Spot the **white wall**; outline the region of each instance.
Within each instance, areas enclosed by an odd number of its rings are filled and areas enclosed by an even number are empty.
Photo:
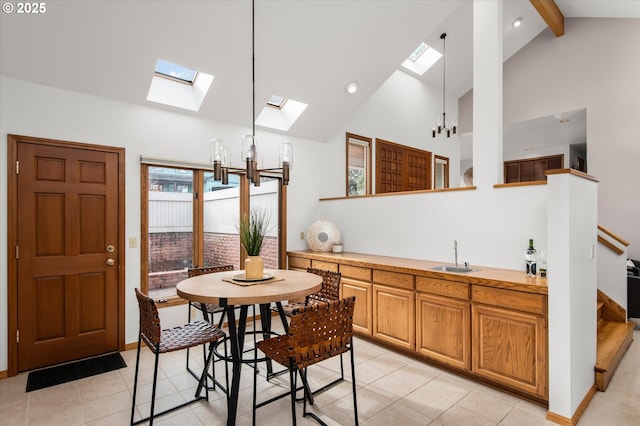
[[[597,228],[598,216],[597,207],[598,183],[568,174],[559,174],[548,176],[548,208],[547,212],[549,252],[548,258],[549,274],[548,279],[549,403],[549,411],[570,420],[594,384],[594,367],[596,360],[597,321],[596,316],[596,295],[598,275],[597,250]]]
[[[640,258],[640,159],[640,50],[637,45],[640,38],[640,19],[609,19],[574,18],[565,20],[565,35],[557,38],[547,29],[506,62],[504,68],[504,123],[513,123],[565,111],[587,108],[587,138],[588,172],[600,180],[598,195],[599,224],[609,229],[631,243],[628,249],[630,258]]]
[[[207,163],[209,156],[209,141],[214,137],[222,138],[232,151],[232,164],[240,166],[240,149],[242,137],[251,129],[200,119],[193,116],[147,107],[132,105],[7,78],[0,76],[0,137],[3,141],[0,145],[0,190],[4,195],[0,199],[0,247],[7,248],[7,154],[7,133],[126,148],[125,178],[126,182],[126,220],[125,238],[140,238],[140,156],[169,158],[181,161]],[[289,138],[294,146],[294,164],[289,190],[289,223],[293,230],[308,226],[311,217],[316,217],[310,208],[318,198],[317,192],[309,191],[326,171],[316,159],[322,158],[324,145],[315,141]],[[127,248],[125,276],[126,282],[126,343],[137,341],[137,305],[133,288],[139,286],[140,257],[139,248]],[[0,325],[0,371],[7,369],[7,257],[4,253],[0,258]],[[265,165],[277,165],[279,144],[284,136],[258,131],[258,148],[263,153]]]

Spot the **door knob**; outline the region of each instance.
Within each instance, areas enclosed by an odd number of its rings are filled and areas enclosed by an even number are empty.
[[[106,264],[109,266],[113,266],[115,263],[114,259],[110,258],[108,260],[107,258]]]

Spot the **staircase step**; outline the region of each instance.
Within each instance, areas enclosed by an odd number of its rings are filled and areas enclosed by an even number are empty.
[[[599,391],[604,391],[608,385],[622,357],[631,343],[633,336],[633,332],[634,324],[629,322],[621,322],[602,320],[598,322],[597,339],[597,354],[595,370],[596,382],[596,386]]]

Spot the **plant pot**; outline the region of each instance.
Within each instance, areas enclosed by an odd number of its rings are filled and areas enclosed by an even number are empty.
[[[264,262],[261,256],[248,256],[245,260],[245,275],[246,279],[259,279],[263,277],[264,273]]]

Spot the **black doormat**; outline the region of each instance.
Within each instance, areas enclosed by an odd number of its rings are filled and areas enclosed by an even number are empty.
[[[126,367],[126,363],[118,352],[68,363],[30,372],[28,378],[26,388],[26,392],[37,390],[60,384]]]

